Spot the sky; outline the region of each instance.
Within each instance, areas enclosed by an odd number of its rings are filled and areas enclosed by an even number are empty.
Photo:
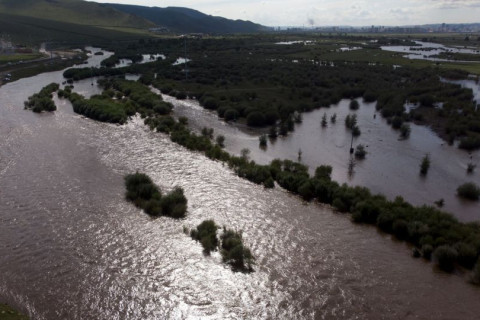
[[[268,26],[330,26],[334,25],[369,26],[373,25],[378,26],[415,25],[434,23],[467,23],[480,22],[480,0],[263,0],[128,0],[99,0],[95,2],[130,4],[161,7],[174,6],[185,7],[195,9],[207,14],[236,19],[248,20]]]

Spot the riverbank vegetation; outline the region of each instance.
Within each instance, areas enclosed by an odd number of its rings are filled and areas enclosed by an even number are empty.
[[[98,121],[124,124],[128,118],[139,112],[143,117],[169,114],[173,107],[170,103],[164,102],[160,96],[155,94],[144,85],[138,82],[121,79],[107,79],[105,80],[99,80],[99,84],[105,89],[101,95],[95,95],[87,99],[80,95],[71,91],[71,87],[67,87],[63,90],[59,90],[59,97],[67,98],[72,103],[74,111],[85,116]]]
[[[188,39],[189,56],[188,73],[184,64],[173,64],[182,53],[185,44],[183,39],[166,39],[150,40],[112,48],[116,53],[112,61],[121,57],[135,57],[142,53],[164,53],[168,58],[147,64],[137,64],[124,68],[70,69],[65,72],[66,77],[74,79],[94,76],[127,73],[141,73],[145,84],[152,85],[166,94],[197,99],[204,108],[215,111],[219,116],[227,121],[240,121],[254,127],[276,126],[285,134],[294,129],[294,113],[306,112],[319,108],[326,108],[337,103],[342,99],[362,99],[366,102],[377,102],[377,108],[384,117],[391,120],[395,117],[399,129],[404,122],[413,121],[431,126],[443,138],[450,141],[462,139],[461,148],[480,148],[480,134],[476,124],[480,121],[471,90],[462,88],[458,85],[444,82],[440,79],[464,79],[469,76],[467,72],[439,68],[439,66],[425,61],[412,61],[388,52],[391,61],[376,61],[386,53],[379,49],[379,45],[369,44],[362,49],[349,52],[338,52],[338,41],[357,44],[365,37],[341,37],[311,36],[317,40],[308,45],[301,44],[283,45],[276,44],[280,36],[259,35],[240,37],[230,37],[219,39]],[[420,107],[407,114],[404,104],[417,103]],[[358,55],[369,57],[368,61],[361,60]],[[435,107],[440,103],[444,106],[440,109]],[[352,108],[356,108],[357,103],[352,102]],[[407,135],[405,127],[402,134]],[[401,65],[401,69],[392,66]],[[367,54],[363,50],[372,51]]]
[[[259,125],[258,119],[266,119],[266,105],[275,115],[271,119],[275,133],[284,134],[293,129],[295,112],[307,112],[316,106],[325,107],[345,97],[342,90],[346,90],[349,99],[361,97],[366,101],[377,101],[377,108],[397,129],[410,120],[429,121],[422,117],[422,110],[436,112],[435,103],[445,102],[442,110],[448,110],[448,103],[452,108],[452,114],[470,114],[466,121],[473,121],[478,115],[474,112],[471,91],[438,80],[439,73],[450,78],[467,76],[461,72],[442,71],[431,68],[419,70],[407,67],[394,69],[389,66],[352,64],[345,67],[340,64],[334,68],[306,61],[299,63],[284,61],[279,65],[292,72],[292,80],[276,71],[277,62],[261,60],[267,53],[273,58],[277,53],[272,47],[257,45],[250,56],[242,44],[235,48],[236,42],[217,42],[211,40],[204,42],[203,52],[207,52],[215,43],[218,47],[211,56],[222,56],[227,51],[235,56],[227,69],[225,60],[220,59],[216,65],[199,55],[197,64],[189,62],[189,80],[185,81],[179,67],[171,65],[172,61],[168,59],[152,63],[140,80],[141,84],[157,86],[163,93],[184,92],[188,97],[198,99],[204,107],[214,110],[221,116],[229,115],[229,121],[236,120],[247,122],[248,116],[252,113],[250,124]],[[451,271],[450,263],[455,267],[473,269],[472,261],[479,259],[480,247],[480,227],[478,223],[462,223],[449,214],[429,206],[414,207],[399,196],[392,201],[380,194],[372,194],[367,188],[350,186],[332,181],[326,168],[317,169],[314,176],[310,176],[306,165],[288,160],[275,160],[267,165],[259,165],[245,156],[237,156],[227,153],[209,137],[189,131],[186,121],[177,121],[173,117],[144,111],[145,122],[151,129],[168,134],[173,141],[191,150],[204,153],[207,157],[224,162],[239,176],[257,184],[272,188],[278,185],[308,201],[317,201],[331,206],[341,213],[350,213],[353,222],[374,225],[384,232],[413,245],[425,259],[433,258],[444,271]],[[316,104],[310,94],[299,96],[300,89],[313,88],[325,102]],[[406,99],[421,106],[408,114],[403,111]],[[305,72],[303,79],[311,79],[304,88],[297,87],[302,80],[295,78],[300,69]],[[476,135],[475,131],[469,129],[454,137]],[[447,114],[449,126],[457,126],[456,118]],[[206,75],[202,70],[210,65],[212,72]],[[173,40],[167,40],[165,50],[168,51]],[[244,77],[245,70],[250,70],[248,81]],[[284,83],[270,89],[272,83]],[[238,78],[230,78],[234,70]],[[271,74],[266,75],[266,68],[270,68]],[[202,75],[205,83],[198,82]],[[258,64],[258,77],[254,71]],[[152,74],[159,70],[156,79]],[[263,86],[262,95],[257,91]],[[305,48],[297,47],[300,53]],[[235,55],[238,50],[244,55]],[[219,75],[221,69],[225,75]],[[311,72],[312,68],[320,68]]]
[[[126,195],[126,199],[131,202],[137,207],[143,209],[148,214],[152,216],[166,216],[178,219],[185,217],[187,209],[187,200],[183,193],[183,189],[177,187],[168,194],[162,196],[161,190],[157,187],[147,175],[138,172],[136,173],[125,176],[125,183],[127,190]]]
[[[55,83],[52,83],[42,88],[40,92],[29,97],[27,101],[24,102],[25,109],[31,110],[34,112],[39,113],[44,111],[51,112],[56,110],[57,108],[53,100],[53,93],[59,89],[59,84]]]

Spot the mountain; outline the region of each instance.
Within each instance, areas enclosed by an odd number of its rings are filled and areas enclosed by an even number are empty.
[[[249,21],[239,20],[234,20],[208,15],[192,9],[179,7],[168,7],[164,8],[154,7],[148,7],[132,5],[112,4],[104,4],[119,11],[120,11],[144,18],[153,22],[159,26],[165,27],[173,32],[190,33],[251,33],[268,30],[268,28],[258,24]]]
[[[80,0],[0,0],[0,13],[11,15],[36,18],[45,20],[58,21],[73,24],[108,27],[135,28],[140,28],[145,29],[154,26],[154,23],[143,18],[127,13],[116,10],[112,7],[97,3]]]

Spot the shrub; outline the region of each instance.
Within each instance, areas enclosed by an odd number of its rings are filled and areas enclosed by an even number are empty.
[[[364,146],[361,144],[359,144],[356,148],[355,153],[355,157],[358,159],[364,159],[367,153]]]
[[[432,245],[428,244],[424,244],[421,249],[422,255],[425,259],[430,260],[432,255],[433,249]]]
[[[169,216],[173,218],[181,218],[185,217],[186,212],[187,208],[187,200],[183,193],[183,189],[177,186],[172,192],[162,197],[160,201],[160,205],[162,210],[162,215]]]
[[[454,269],[455,260],[457,259],[458,254],[456,250],[452,247],[447,245],[443,245],[441,246],[440,246],[435,250],[433,254],[439,267],[444,271],[448,272],[452,272]]]
[[[358,110],[360,105],[359,104],[357,100],[353,100],[351,101],[349,106],[350,110]]]
[[[459,196],[466,199],[471,200],[477,201],[479,199],[480,195],[480,189],[476,184],[472,183],[467,183],[463,184],[457,188],[457,192],[458,196]]]
[[[410,135],[411,131],[411,129],[409,125],[407,124],[402,124],[400,128],[400,137],[403,139],[408,139]]]
[[[125,176],[125,183],[127,190],[126,195],[126,199],[145,211],[148,215],[157,216],[162,215],[169,216],[173,218],[183,218],[185,215],[187,207],[187,200],[183,194],[183,189],[177,187],[169,194],[162,197],[161,191],[153,183],[151,179],[146,175],[139,172]]]
[[[322,179],[330,181],[331,179],[332,167],[327,165],[322,165],[316,168],[314,177],[317,179]]]
[[[460,265],[468,269],[472,269],[477,259],[478,255],[478,253],[475,247],[471,245],[466,243],[460,242],[455,245],[455,249],[457,250],[458,254],[457,260]]]
[[[251,271],[254,264],[255,260],[249,249],[244,246],[242,237],[241,232],[236,232],[230,229],[226,229],[224,226],[223,234],[221,236],[221,250],[222,260],[226,263],[231,265],[235,270]]]
[[[219,243],[218,238],[216,233],[219,228],[213,220],[206,220],[199,224],[196,229],[191,230],[190,234],[192,238],[200,242],[202,245],[206,254],[210,254],[210,252],[217,249]]]
[[[420,175],[425,176],[428,172],[430,165],[430,159],[428,153],[427,156],[426,154],[422,160],[420,167]]]

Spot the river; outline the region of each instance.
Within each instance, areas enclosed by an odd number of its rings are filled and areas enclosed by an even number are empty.
[[[137,117],[124,126],[96,122],[74,114],[68,101],[55,99],[59,110],[53,114],[37,114],[23,110],[23,101],[49,82],[62,82],[62,72],[52,72],[10,83],[0,89],[0,299],[29,314],[32,319],[412,319],[475,319],[480,313],[480,289],[468,284],[461,275],[449,275],[436,271],[430,263],[413,259],[409,247],[370,227],[351,224],[349,216],[336,213],[326,206],[305,203],[281,189],[267,190],[237,177],[225,166],[174,144],[164,135],[150,132]],[[201,246],[183,233],[183,227],[194,227],[205,219],[214,219],[218,224],[243,230],[244,240],[258,260],[253,274],[234,273],[222,263],[218,252],[210,257],[203,256]],[[184,188],[189,202],[187,219],[179,221],[164,218],[152,219],[124,200],[123,176],[137,170],[147,173],[165,192],[178,185]],[[78,90],[88,91],[89,83],[75,85]],[[340,118],[337,127],[343,126]]]

